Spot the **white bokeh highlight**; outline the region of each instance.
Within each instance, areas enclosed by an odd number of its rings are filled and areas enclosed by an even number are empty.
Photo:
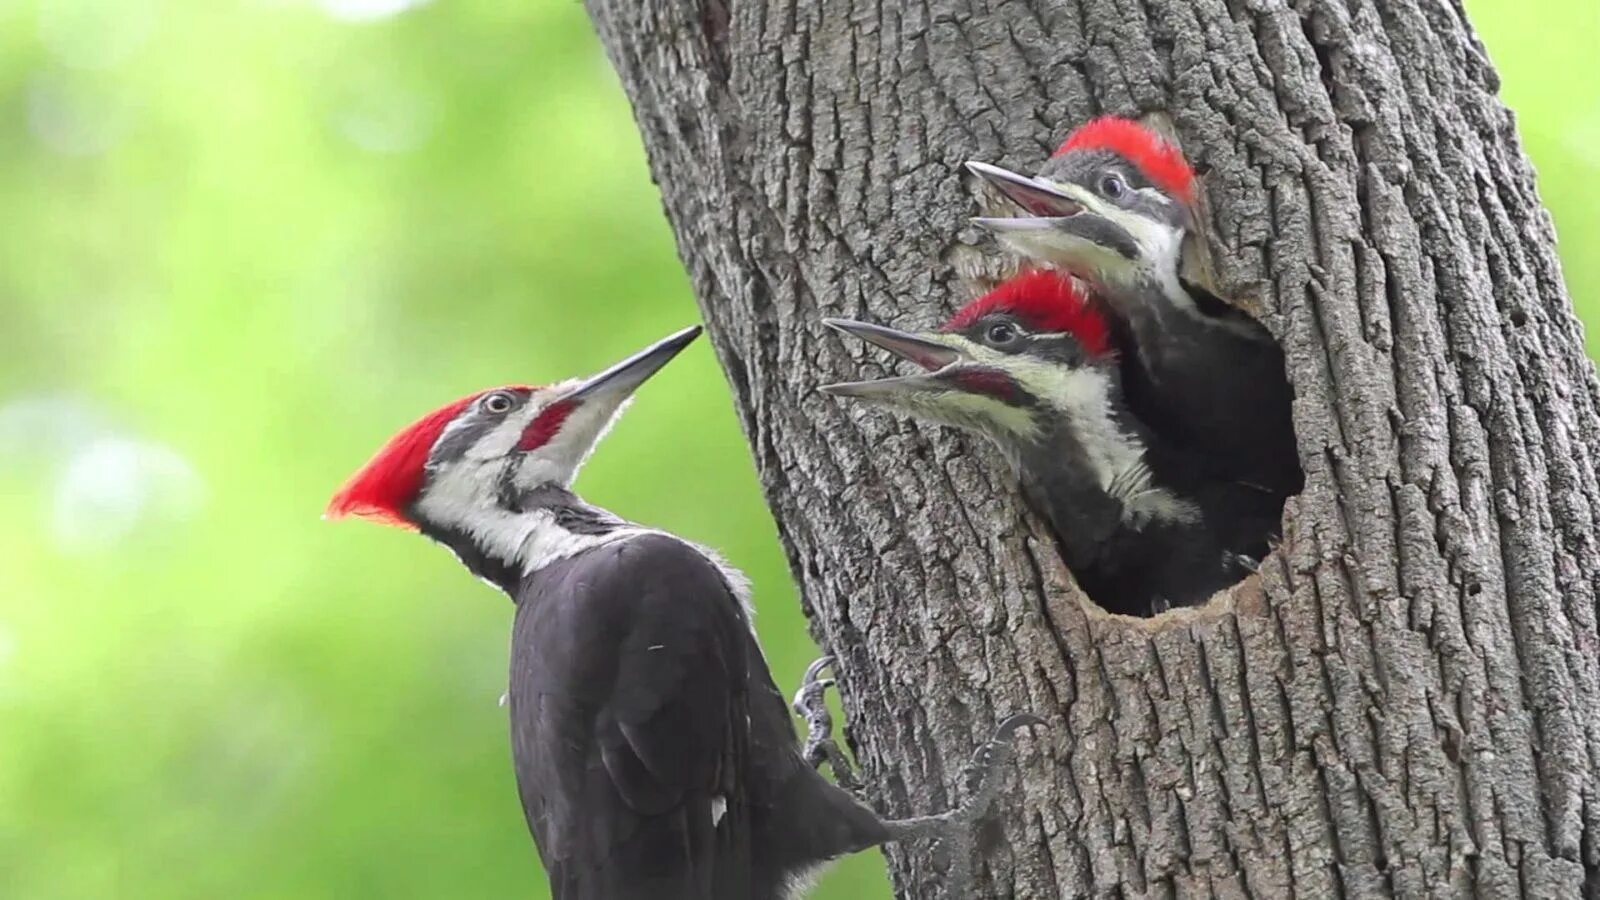
[[[437,106],[428,95],[394,84],[375,84],[350,92],[350,96],[333,115],[333,124],[336,131],[361,150],[376,154],[396,154],[411,151],[422,145],[433,131],[438,118]]]
[[[190,464],[177,453],[160,444],[120,437],[108,437],[93,442],[73,455],[55,487],[50,526],[59,548],[68,552],[90,552],[108,549],[146,528],[179,523],[193,518],[204,503],[204,482]]]
[[[48,534],[59,551],[73,555],[99,553],[118,549],[136,537],[159,534],[196,518],[205,506],[207,491],[204,480],[189,461],[169,445],[121,432],[90,406],[70,396],[35,394],[0,403],[0,468],[36,479],[45,487],[45,501],[38,513]]]
[[[39,6],[37,23],[40,40],[54,58],[62,64],[73,68],[100,70],[112,68],[127,60],[147,44],[156,28],[158,16],[153,0],[49,0]]]
[[[394,16],[429,2],[429,0],[321,0],[321,6],[332,17],[346,21],[371,21]]]
[[[105,84],[59,69],[35,73],[25,88],[26,117],[29,133],[48,149],[63,156],[80,158],[97,156],[111,149],[129,128],[130,112],[115,99]]]

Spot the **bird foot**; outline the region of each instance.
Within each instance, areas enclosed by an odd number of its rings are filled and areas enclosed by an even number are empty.
[[[802,749],[803,758],[814,768],[820,770],[824,762],[831,768],[836,782],[840,787],[852,793],[858,793],[860,785],[850,761],[833,737],[833,719],[826,702],[826,690],[836,683],[835,679],[822,677],[823,672],[831,669],[835,658],[830,655],[815,660],[805,672],[801,686],[795,695],[792,704],[793,711],[805,719],[808,731]]]
[[[946,813],[884,822],[893,841],[922,837],[934,837],[950,860],[945,900],[962,900],[970,890],[974,875],[974,859],[977,854],[977,828],[992,810],[1003,780],[1003,771],[1014,755],[1014,734],[1022,728],[1044,726],[1046,722],[1035,714],[1023,713],[1007,717],[974,753],[964,775],[970,796],[960,805]]]
[[[1242,570],[1246,573],[1253,574],[1259,571],[1261,563],[1259,559],[1243,554],[1224,552],[1224,564]]]

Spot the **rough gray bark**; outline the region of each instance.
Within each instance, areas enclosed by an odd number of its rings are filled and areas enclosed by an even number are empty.
[[[1021,742],[1019,783],[986,861],[985,896],[1119,895],[1165,897],[1600,896],[1600,671],[1596,625],[1597,389],[1553,250],[1553,234],[1488,60],[1456,1],[1407,0],[929,0],[907,6],[839,0],[586,0],[626,88],[820,642],[840,657],[853,744],[887,812],[924,811],[949,804],[968,750],[1006,713],[1032,709],[1054,720],[1052,734]],[[1105,616],[1080,598],[982,441],[839,402],[813,389],[883,362],[817,326],[823,314],[929,326],[970,296],[960,274],[985,247],[966,222],[979,190],[959,164],[974,157],[1025,170],[1042,161],[1071,125],[1099,112],[1166,114],[1205,184],[1208,236],[1219,288],[1257,310],[1288,350],[1307,489],[1288,509],[1285,542],[1258,577],[1205,608],[1138,622]],[[936,865],[918,848],[889,852],[900,896],[935,896]]]

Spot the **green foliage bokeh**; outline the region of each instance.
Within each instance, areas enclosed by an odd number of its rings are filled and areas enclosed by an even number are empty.
[[[0,5],[0,657],[0,896],[22,898],[543,897],[543,881],[516,802],[501,708],[509,603],[463,573],[449,554],[398,530],[317,520],[328,493],[392,431],[433,405],[497,382],[550,380],[592,370],[698,317],[622,94],[575,0],[44,0]],[[754,577],[761,635],[780,684],[793,685],[814,652],[721,375],[703,342],[652,382],[585,471],[579,487],[597,503],[719,548]],[[1471,0],[1568,251],[1600,237],[1599,10],[1588,0]],[[816,898],[887,897],[880,857],[867,853],[833,869]],[[1569,287],[1584,313],[1600,282],[1594,254],[1566,253]]]

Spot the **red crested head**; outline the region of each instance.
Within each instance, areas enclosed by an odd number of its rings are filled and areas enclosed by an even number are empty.
[[[1101,149],[1112,152],[1128,160],[1153,184],[1186,205],[1193,202],[1195,176],[1179,148],[1165,138],[1138,122],[1115,116],[1102,116],[1082,125],[1070,134],[1054,155],[1058,157],[1077,150]]]
[[[1034,331],[1042,333],[1065,333],[1073,336],[1091,355],[1103,355],[1110,350],[1109,330],[1105,319],[1068,275],[1052,270],[1041,269],[1024,272],[1002,283],[986,294],[972,301],[956,313],[941,329],[946,332],[960,331],[989,314],[1009,314]]]
[[[366,464],[347,480],[330,501],[324,514],[325,518],[334,519],[353,516],[414,530],[417,526],[406,517],[405,509],[417,499],[424,481],[426,467],[431,451],[449,424],[471,403],[490,391],[480,391],[434,410],[408,426],[388,441]],[[512,387],[507,390],[527,391],[526,387]]]

